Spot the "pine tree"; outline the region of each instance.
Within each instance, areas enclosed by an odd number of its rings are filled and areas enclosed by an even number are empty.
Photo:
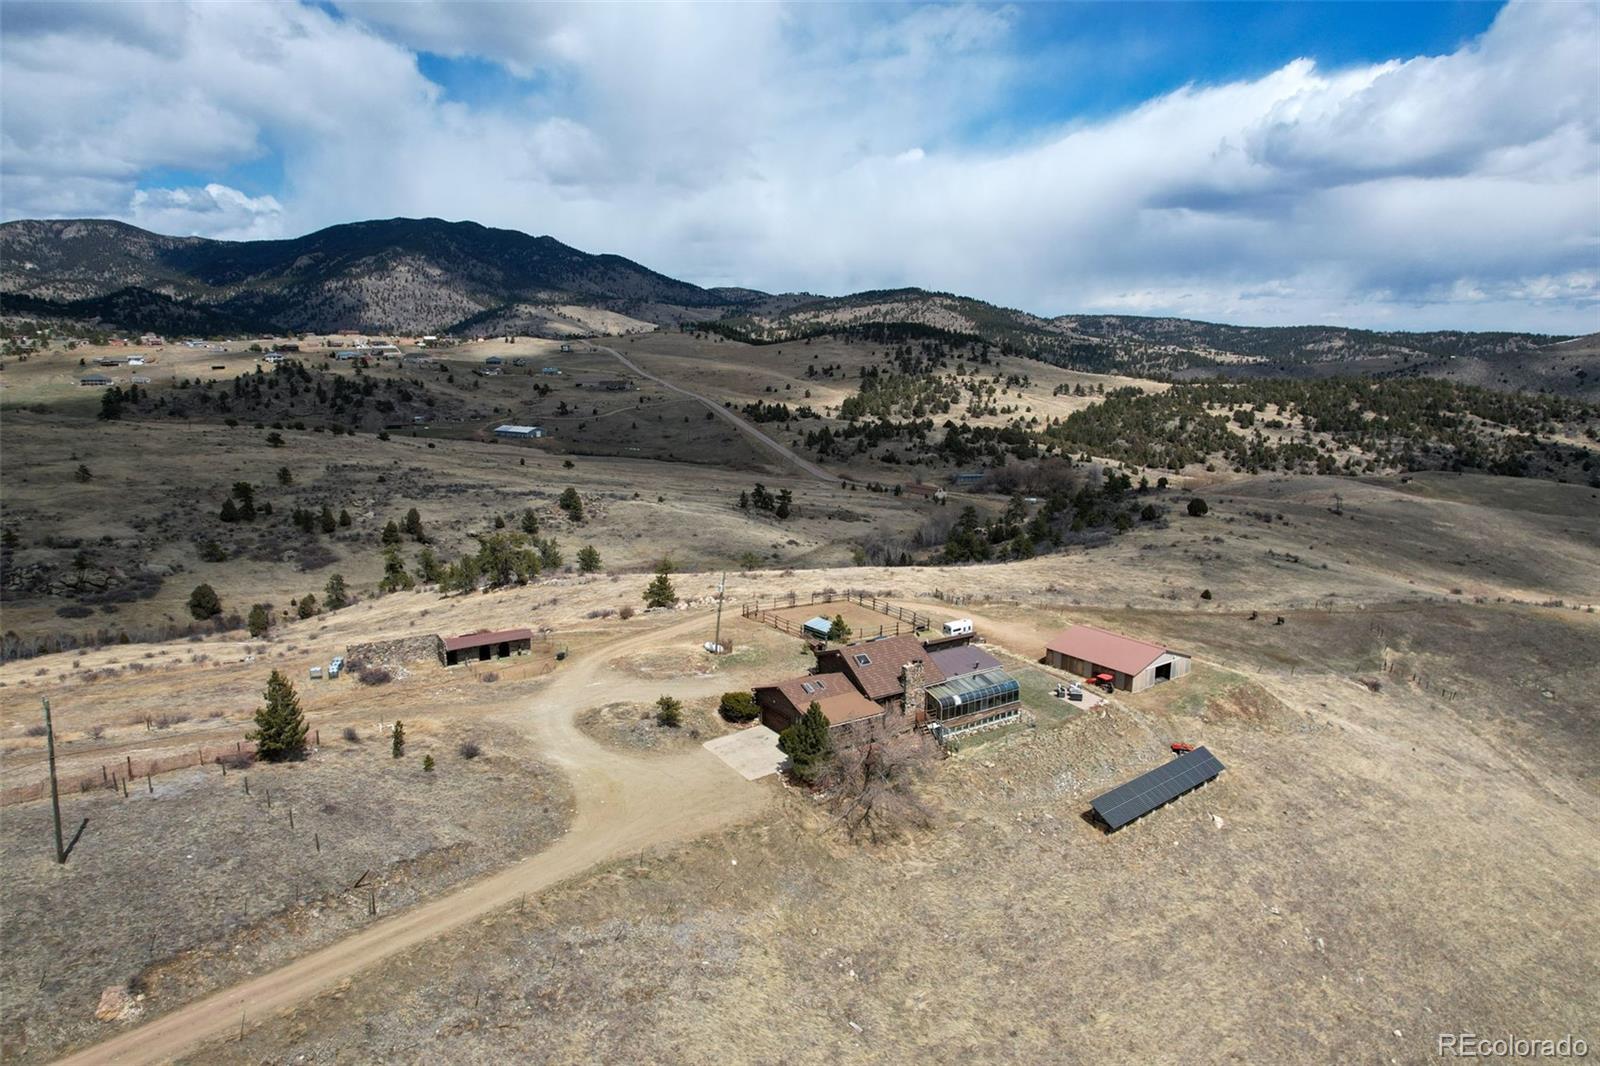
[[[298,618],[305,619],[315,616],[318,612],[316,597],[309,593],[301,598],[297,606]]]
[[[325,586],[325,604],[329,610],[338,610],[348,605],[350,601],[343,575],[335,572],[328,580]]]
[[[531,508],[526,508],[523,513],[520,522],[520,529],[527,535],[532,536],[538,534],[539,526],[537,516]]]
[[[399,554],[399,548],[391,543],[384,550],[384,575],[379,584],[380,591],[386,593],[414,588],[414,581],[407,571]]]
[[[256,742],[258,755],[269,762],[303,757],[308,728],[293,687],[287,678],[275,669],[271,674],[264,694],[265,704],[255,712],[255,728],[247,737]]]
[[[220,510],[219,516],[220,520],[226,523],[233,523],[239,521],[239,515],[238,510],[232,498],[226,499]]]
[[[841,643],[848,641],[853,632],[841,615],[837,613],[829,629],[828,637],[830,641]]]
[[[402,526],[402,531],[419,542],[425,542],[426,540],[420,515],[417,509],[413,507],[406,513]]]
[[[661,608],[674,606],[678,601],[675,589],[669,577],[670,567],[664,561],[660,566],[654,579],[647,588],[645,594],[645,603],[648,608]]]
[[[349,527],[353,524],[351,517],[346,509],[341,509],[338,520],[340,527]]]
[[[400,720],[396,720],[393,725],[392,736],[392,757],[398,759],[404,755],[405,737],[403,724]]]
[[[402,538],[400,529],[394,521],[390,520],[385,527],[381,536],[381,542],[385,545],[396,545],[400,543]]]
[[[784,489],[778,493],[774,510],[775,516],[779,519],[785,519],[790,516],[792,505],[792,494],[790,490]]]
[[[584,519],[584,511],[581,498],[575,487],[568,487],[561,495],[558,502],[560,506],[574,523],[581,523]]]
[[[319,525],[322,533],[327,534],[332,534],[335,530],[337,526],[337,521],[329,506],[325,504],[322,508],[319,517]]]
[[[434,757],[430,754],[425,756],[423,762],[423,770],[426,772],[432,772],[435,767]]]
[[[779,750],[789,756],[793,773],[803,781],[812,782],[820,774],[832,750],[827,720],[818,703],[813,701],[799,721],[782,732],[779,738]]]
[[[261,638],[266,636],[271,626],[272,619],[270,613],[264,605],[259,603],[252,606],[248,619],[248,626],[251,636],[255,638]]]
[[[598,571],[602,566],[600,554],[592,545],[586,545],[577,553],[577,560],[580,572],[585,573],[593,573]]]

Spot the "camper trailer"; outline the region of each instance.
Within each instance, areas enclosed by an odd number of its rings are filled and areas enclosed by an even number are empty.
[[[971,636],[974,632],[974,623],[969,617],[945,622],[942,627],[942,632],[945,637],[964,636]]]

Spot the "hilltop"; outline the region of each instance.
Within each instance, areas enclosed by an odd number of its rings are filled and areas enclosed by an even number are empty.
[[[637,334],[663,327],[694,330],[759,345],[843,335],[885,342],[924,339],[990,344],[1003,352],[1085,371],[1155,377],[1303,378],[1355,374],[1377,377],[1435,377],[1510,391],[1529,390],[1594,398],[1600,391],[1596,340],[1514,332],[1378,331],[1334,326],[1248,327],[1174,318],[1074,314],[1046,317],[954,294],[909,287],[832,297],[804,293],[770,294],[751,288],[706,288],[667,276],[620,256],[582,252],[555,239],[465,222],[400,218],[337,225],[295,239],[239,242],[165,236],[109,220],[24,220],[0,224],[0,311],[13,318],[62,319],[128,330],[203,336],[341,331],[554,337]]]

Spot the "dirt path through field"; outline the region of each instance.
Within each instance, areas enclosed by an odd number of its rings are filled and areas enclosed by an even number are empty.
[[[362,931],[265,974],[216,993],[59,1061],[79,1066],[165,1062],[237,1030],[242,1023],[283,1011],[390,957],[600,864],[647,848],[694,838],[757,814],[770,796],[767,789],[745,780],[700,746],[672,757],[637,758],[602,747],[575,726],[576,715],[594,704],[609,702],[638,683],[605,665],[617,657],[705,624],[700,618],[593,648],[567,670],[556,674],[529,703],[497,717],[528,729],[540,744],[541,754],[569,774],[578,807],[571,828],[555,845],[501,872],[422,905],[374,923]]]
[[[752,424],[715,401],[677,385],[643,369],[633,360],[616,349],[594,344],[595,349],[611,354],[635,373],[665,388],[697,401],[717,416],[760,444],[774,452],[806,474],[828,483],[837,482],[839,478],[801,456]]]

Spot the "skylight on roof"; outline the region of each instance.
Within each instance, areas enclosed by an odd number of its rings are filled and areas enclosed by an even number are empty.
[[[871,664],[871,661],[868,655],[863,653],[857,653],[854,657],[856,663],[860,666],[867,666]]]

